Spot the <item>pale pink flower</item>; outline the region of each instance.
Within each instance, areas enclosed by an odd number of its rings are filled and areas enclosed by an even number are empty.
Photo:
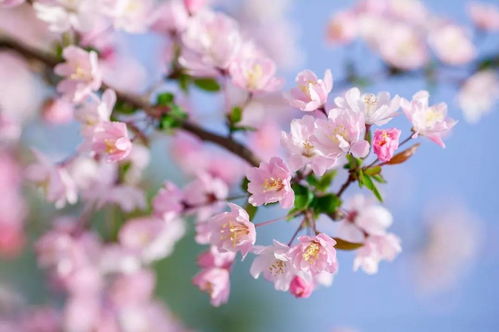
[[[69,174],[66,168],[62,165],[54,164],[40,152],[33,150],[33,152],[37,160],[34,164],[30,165],[27,170],[27,177],[42,189],[47,200],[55,203],[56,208],[63,208],[67,203],[72,204],[76,203],[77,199],[77,189],[74,181]]]
[[[469,13],[474,24],[481,29],[491,31],[499,31],[499,8],[496,4],[479,2],[473,1],[469,6]]]
[[[381,260],[385,260],[392,261],[401,251],[400,239],[393,234],[389,233],[381,235],[375,235],[367,237],[363,246],[358,250],[357,255],[354,261],[354,269],[355,271],[361,268],[368,274],[375,274],[378,270],[378,265]]]
[[[226,251],[221,251],[215,246],[211,246],[209,250],[204,252],[200,255],[198,257],[197,263],[199,267],[205,268],[209,268],[216,267],[220,268],[229,269],[232,265],[236,256],[236,252]]]
[[[119,238],[121,245],[137,253],[145,263],[150,263],[168,256],[173,250],[175,243],[185,234],[185,227],[183,221],[173,214],[166,214],[163,218],[151,217],[143,217],[130,220],[122,227],[119,234]]]
[[[57,75],[65,77],[65,79],[60,82],[57,87],[58,92],[62,93],[74,102],[80,102],[85,98],[89,96],[91,92],[96,91],[101,87],[101,72],[99,66],[97,53],[93,51],[88,52],[75,46],[67,46],[63,52],[63,56],[66,61],[65,63],[57,65],[54,70]]]
[[[443,103],[431,106],[428,105],[429,99],[429,93],[426,91],[420,91],[413,95],[412,102],[402,98],[401,106],[409,120],[412,122],[414,133],[413,137],[420,135],[427,137],[434,142],[442,147],[445,147],[442,137],[446,135],[454,127],[457,122],[447,116],[447,105]]]
[[[286,96],[290,105],[303,111],[313,111],[325,106],[329,94],[333,87],[333,80],[331,70],[326,70],[323,79],[319,79],[313,71],[305,70],[298,74],[295,80],[298,86],[291,90],[289,95]]]
[[[364,240],[366,235],[380,235],[385,234],[386,230],[393,223],[393,218],[390,212],[386,208],[375,201],[363,195],[359,194],[350,198],[345,204],[344,208],[347,212],[345,219],[339,222],[339,226],[337,235],[342,239],[356,243],[362,243]]]
[[[229,189],[226,183],[220,179],[212,176],[207,173],[199,173],[194,181],[186,185],[183,191],[184,193],[185,203],[191,208],[201,207],[210,203],[214,203],[218,201],[223,201],[227,197]]]
[[[56,99],[51,99],[46,102],[43,107],[42,112],[43,119],[48,123],[53,124],[64,124],[70,122],[73,118],[74,107],[72,103],[62,98]]]
[[[356,112],[362,112],[365,116],[365,123],[369,125],[375,125],[380,126],[385,124],[395,117],[400,105],[400,97],[397,95],[391,98],[389,92],[381,92],[376,95],[371,93],[362,94],[358,88],[351,88],[345,93],[344,97],[335,97],[335,104],[340,108],[349,109]]]
[[[336,108],[329,111],[328,119],[317,119],[316,124],[317,128],[311,142],[322,154],[332,158],[340,158],[350,153],[356,157],[365,157],[369,152],[369,143],[364,139],[365,131],[365,118],[363,113],[345,109]]]
[[[183,3],[186,8],[191,15],[195,14],[205,7],[208,3],[210,1],[206,0],[183,0]]]
[[[276,155],[278,155],[281,147],[279,137],[281,133],[281,129],[275,121],[268,120],[260,125],[255,132],[248,133],[248,145],[261,160],[267,160]]]
[[[244,57],[235,59],[231,64],[229,70],[230,74],[235,85],[250,92],[256,93],[259,92],[272,92],[280,88],[282,84],[282,80],[275,78],[276,68],[274,61],[267,57],[255,55],[251,57]]]
[[[327,40],[334,44],[343,44],[348,43],[352,41],[357,37],[358,33],[358,20],[357,16],[354,12],[350,11],[340,11],[333,16],[329,21],[327,27]]]
[[[437,24],[432,30],[429,35],[429,43],[439,59],[445,63],[452,65],[462,65],[467,63],[474,59],[476,55],[476,50],[471,40],[462,27],[454,24],[443,23],[441,24]]]
[[[21,137],[22,129],[19,123],[12,119],[7,115],[0,111],[0,144],[5,143],[11,143],[15,142]]]
[[[291,248],[291,255],[293,264],[296,270],[305,272],[309,272],[314,275],[324,271],[331,273],[335,273],[337,269],[336,249],[334,248],[336,241],[324,233],[320,233],[314,237],[308,236],[302,236],[298,238],[299,243]]]
[[[102,10],[105,15],[111,19],[115,29],[125,31],[131,33],[145,33],[152,22],[153,4],[152,0],[108,0],[104,5]]]
[[[121,122],[102,122],[95,127],[92,139],[92,149],[96,154],[104,156],[108,162],[117,162],[126,158],[130,153],[132,148],[132,144],[129,138],[126,124]]]
[[[159,191],[153,201],[153,208],[155,215],[161,217],[168,213],[172,213],[176,215],[180,214],[184,208],[183,202],[184,196],[181,190],[172,182],[166,181],[163,186]]]
[[[37,17],[41,20],[47,22],[51,31],[61,33],[73,29],[80,31],[88,31],[95,27],[100,19],[98,11],[98,3],[93,0],[39,0],[34,2],[33,7],[36,12]]]
[[[297,275],[295,275],[290,284],[289,290],[291,294],[298,298],[308,298],[312,293],[314,289],[314,284],[308,280],[305,279]]]
[[[182,32],[188,24],[189,16],[185,5],[182,0],[172,0],[161,3],[156,9],[153,14],[153,18],[152,30],[163,34],[178,33]]]
[[[101,98],[99,98],[95,95],[91,95],[88,101],[85,102],[81,107],[76,109],[75,113],[75,117],[83,126],[83,135],[88,137],[92,134],[95,126],[102,122],[108,122],[110,118],[113,109],[116,102],[116,93],[112,90],[108,89],[103,94]]]
[[[264,278],[269,281],[273,282],[276,290],[287,291],[289,288],[290,283],[295,274],[295,273],[290,254],[290,248],[286,245],[274,239],[272,246],[262,247],[255,250],[257,256],[254,260],[249,272],[255,279],[259,277],[262,272],[264,277]]]
[[[227,302],[230,292],[230,274],[228,270],[223,268],[211,267],[213,268],[204,269],[193,278],[193,282],[200,290],[209,294],[211,299],[211,304],[217,307]]]
[[[258,168],[254,167],[247,170],[247,177],[249,181],[248,187],[248,191],[251,195],[248,202],[255,206],[276,202],[280,202],[282,208],[291,208],[294,203],[294,193],[291,187],[291,173],[283,160],[277,157],[273,157],[269,162],[262,162]]]
[[[243,258],[246,254],[251,251],[256,240],[256,232],[254,224],[249,221],[249,217],[246,211],[237,205],[232,203],[227,203],[232,210],[229,212],[225,212],[215,215],[208,220],[197,224],[196,229],[197,235],[196,240],[201,243],[208,243],[217,246],[221,252],[229,251],[234,252],[241,251]]]
[[[182,36],[182,40],[185,46],[179,60],[180,64],[187,68],[191,75],[200,76],[213,76],[218,75],[220,70],[227,70],[232,62],[237,57],[241,42],[241,38],[236,21],[221,13],[207,10],[199,13],[192,18]]]
[[[317,129],[314,117],[307,115],[300,119],[295,119],[291,121],[290,128],[290,133],[282,132],[282,136],[281,141],[288,154],[288,161],[291,171],[295,171],[309,166],[315,174],[321,176],[329,169],[335,166],[338,158],[328,156],[322,153],[312,142],[312,138]]]
[[[459,106],[462,108],[465,119],[471,123],[475,123],[479,121],[482,116],[491,111],[499,99],[499,77],[496,71],[492,70],[483,70],[474,74],[466,80],[459,91],[458,98]]]
[[[373,142],[372,144],[374,152],[380,161],[384,162],[388,161],[393,157],[394,151],[398,148],[401,131],[395,127],[391,129],[382,129],[374,131]]]
[[[25,2],[25,0],[0,0],[0,7],[5,7],[9,8],[12,7],[17,6]]]

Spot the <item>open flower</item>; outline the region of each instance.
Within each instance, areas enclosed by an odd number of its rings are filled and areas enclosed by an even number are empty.
[[[326,104],[328,96],[333,87],[333,78],[330,70],[326,70],[323,79],[318,79],[315,73],[309,70],[304,70],[298,74],[295,80],[297,84],[297,87],[293,88],[287,98],[291,106],[295,107],[303,111],[313,111],[322,107]]]
[[[471,18],[473,22],[478,28],[489,31],[499,31],[499,8],[496,4],[473,1],[469,6],[469,11]]]
[[[298,238],[299,243],[291,249],[291,254],[290,252],[295,269],[299,271],[308,272],[312,273],[313,275],[318,274],[324,271],[331,273],[335,273],[337,269],[336,249],[333,247],[337,244],[335,240],[323,233],[321,233],[315,237],[307,236],[302,236]]]
[[[399,140],[401,132],[398,128],[394,128],[390,129],[377,130],[375,131],[372,144],[374,152],[377,156],[380,161],[384,162],[388,161],[393,157],[394,151],[398,148],[399,144]]]
[[[332,109],[329,113],[329,119],[320,119],[316,120],[317,128],[312,142],[322,154],[332,158],[339,158],[344,156],[348,153],[352,153],[356,157],[365,157],[369,151],[369,143],[364,139],[365,129],[364,114],[360,112],[356,112],[348,109]]]
[[[83,136],[87,137],[91,135],[95,126],[102,122],[108,122],[117,99],[116,94],[113,90],[108,89],[103,94],[101,98],[99,98],[93,94],[90,97],[84,104],[75,111],[75,117],[82,125]]]
[[[58,65],[54,68],[56,74],[66,78],[60,82],[57,87],[58,92],[63,94],[74,102],[80,102],[89,95],[93,91],[97,91],[101,85],[101,71],[99,67],[97,53],[93,51],[88,52],[75,46],[67,46],[63,52],[63,56],[66,62]]]
[[[321,176],[329,169],[335,166],[337,159],[333,157],[326,156],[321,151],[316,148],[312,142],[312,138],[316,130],[316,126],[314,117],[307,115],[300,119],[295,119],[291,121],[290,130],[290,134],[283,132],[281,140],[289,155],[288,160],[291,171],[295,171],[307,166],[311,168],[315,174]]]
[[[256,250],[257,257],[254,260],[249,273],[256,279],[263,273],[264,278],[274,283],[275,290],[286,291],[289,289],[290,283],[295,274],[295,271],[291,259],[290,252],[290,248],[286,245],[276,240],[274,240],[273,246],[263,247]]]
[[[226,251],[221,251],[215,246],[211,246],[209,250],[205,252],[198,256],[197,265],[203,268],[208,268],[215,267],[229,269],[232,265],[236,256],[236,252]]]
[[[457,122],[457,121],[447,117],[447,105],[443,103],[431,106],[428,105],[429,99],[429,93],[426,91],[420,91],[414,95],[411,101],[404,99],[402,99],[401,105],[406,115],[411,122],[412,122],[414,133],[413,137],[420,135],[427,137],[434,142],[442,147],[445,147],[442,137],[448,133]]]
[[[230,74],[235,85],[250,92],[271,92],[277,90],[281,85],[282,81],[275,77],[276,67],[274,61],[264,56],[256,55],[244,58],[237,59],[230,65]]]
[[[49,24],[49,30],[60,33],[73,29],[82,32],[90,31],[101,23],[101,18],[99,15],[97,8],[99,8],[98,3],[93,0],[41,0],[33,2],[33,7],[39,19]],[[12,2],[17,0],[12,1],[7,0],[7,2]]]
[[[228,270],[223,268],[211,267],[213,268],[204,269],[193,278],[193,282],[200,290],[209,294],[211,299],[211,304],[217,307],[227,302],[230,292],[230,280],[229,278],[230,274]]]
[[[291,174],[288,168],[285,164],[283,160],[277,157],[273,157],[268,163],[262,162],[258,168],[252,168],[247,171],[247,177],[249,181],[248,187],[248,191],[251,195],[248,202],[255,206],[276,202],[279,202],[283,208],[289,208],[293,206],[294,200],[294,193],[291,187]]]
[[[365,119],[365,123],[369,125],[375,125],[380,126],[385,124],[395,117],[400,105],[400,97],[397,95],[391,98],[389,92],[381,92],[376,95],[371,93],[361,94],[359,88],[351,88],[345,93],[344,97],[339,97],[335,98],[335,103],[339,108],[350,109],[353,111],[364,113]]]
[[[361,268],[368,274],[375,274],[378,270],[378,265],[381,260],[385,260],[392,261],[401,251],[400,239],[392,233],[386,233],[388,234],[370,236],[366,239],[363,246],[358,250],[357,255],[354,261],[354,269],[355,271]]]
[[[430,34],[429,42],[438,57],[444,62],[451,65],[462,65],[468,63],[475,57],[476,53],[475,47],[463,28],[454,24],[443,23],[437,25]]]
[[[228,203],[231,209],[231,212],[225,212],[215,215],[207,221],[198,223],[196,229],[198,242],[211,244],[218,247],[221,252],[228,251],[234,252],[241,251],[244,258],[250,250],[251,251],[256,240],[256,233],[254,224],[249,221],[249,216],[245,210],[233,203]]]
[[[184,196],[181,190],[172,182],[166,181],[163,186],[159,191],[153,201],[153,210],[156,215],[161,217],[168,213],[180,214],[183,211],[184,207],[182,203]]]
[[[128,136],[127,128],[125,123],[117,122],[103,122],[95,127],[92,139],[92,150],[96,153],[104,156],[108,162],[117,162],[126,158],[130,153],[132,148],[132,144]]]

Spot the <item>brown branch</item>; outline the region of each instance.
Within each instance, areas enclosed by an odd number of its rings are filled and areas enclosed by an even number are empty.
[[[233,153],[253,166],[258,166],[260,161],[246,146],[239,142],[209,131],[189,121],[185,121],[180,128],[196,136],[202,140],[210,142],[219,146]],[[33,48],[18,41],[4,36],[0,36],[0,50],[5,49],[15,52],[20,55],[29,60],[35,60],[49,67],[53,67],[60,62],[55,55]],[[115,91],[118,99],[135,107],[142,110],[151,116],[156,117],[161,116],[160,112],[144,98],[119,91],[111,87],[104,83],[102,86],[103,89],[111,89]]]

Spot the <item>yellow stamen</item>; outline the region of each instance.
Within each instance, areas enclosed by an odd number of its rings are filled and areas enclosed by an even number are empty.
[[[231,242],[233,247],[236,247],[236,245],[240,238],[248,235],[249,234],[249,230],[247,226],[243,224],[236,221],[230,221],[224,224],[223,224],[220,231],[221,235],[221,239],[224,240],[230,239]]]
[[[307,247],[305,250],[305,252],[303,254],[303,258],[306,262],[313,263],[318,257],[319,252],[320,254],[321,245],[316,242],[311,242]]]
[[[263,186],[265,192],[272,191],[279,191],[283,189],[284,188],[284,184],[282,180],[272,177],[265,179]]]

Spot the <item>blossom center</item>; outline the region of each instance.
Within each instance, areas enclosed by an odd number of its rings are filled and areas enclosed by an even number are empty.
[[[280,275],[285,273],[286,267],[286,262],[281,260],[275,260],[272,265],[269,266],[268,269],[270,273],[274,276]]]
[[[265,180],[263,184],[264,190],[265,192],[272,191],[279,191],[283,189],[284,188],[284,184],[282,180],[277,178],[272,177],[265,179]]]
[[[70,78],[74,80],[89,81],[91,80],[91,78],[87,71],[83,69],[84,68],[80,65],[77,65],[74,71],[71,75]]]
[[[259,81],[260,81],[263,75],[263,69],[261,65],[259,64],[254,64],[247,72],[247,85],[249,89],[256,89]]]
[[[238,222],[234,221],[230,221],[224,224],[223,224],[220,231],[222,240],[230,240],[232,244],[233,247],[236,247],[236,245],[242,237],[247,236],[249,233],[248,227]]]
[[[303,254],[303,258],[306,262],[311,263],[312,263],[317,259],[320,252],[321,246],[316,242],[311,242],[306,248]]]
[[[310,158],[314,156],[315,154],[314,147],[309,141],[305,141],[304,143],[303,141],[303,150],[302,155],[308,158]]]

